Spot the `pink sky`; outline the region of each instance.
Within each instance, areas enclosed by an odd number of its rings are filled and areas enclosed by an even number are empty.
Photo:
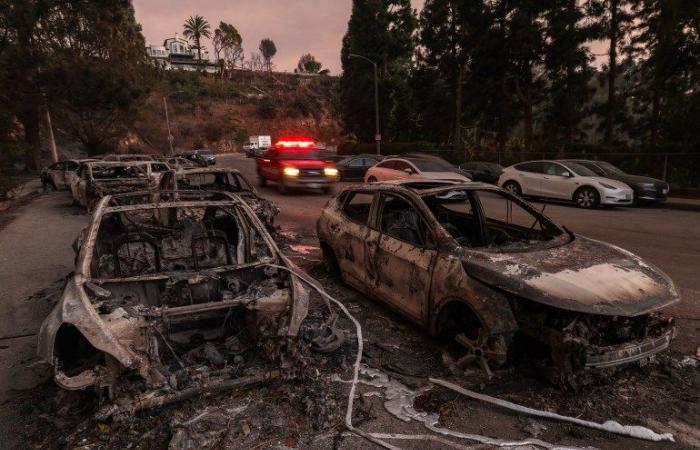
[[[211,24],[212,32],[221,21],[232,23],[242,35],[246,60],[252,51],[257,51],[260,40],[269,37],[276,43],[277,53],[273,61],[278,70],[293,71],[302,53],[310,53],[335,75],[340,72],[340,51],[351,10],[351,0],[152,0],[133,0],[137,20],[141,23],[147,44],[162,45],[163,40],[177,33],[182,34],[183,24],[189,15],[200,14]],[[421,8],[425,0],[411,0],[414,8]],[[212,45],[208,40],[204,45],[213,57]]]

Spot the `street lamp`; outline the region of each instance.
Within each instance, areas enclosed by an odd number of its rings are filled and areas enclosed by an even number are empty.
[[[373,65],[374,79],[374,92],[375,114],[375,139],[376,143],[377,155],[381,155],[380,145],[381,139],[379,119],[379,111],[378,88],[378,79],[377,66],[376,62],[364,56],[356,54],[350,53],[348,58],[357,58],[365,60],[369,62]]]
[[[167,101],[167,97],[174,94],[184,92],[181,90],[177,90],[166,94],[163,98],[165,114],[166,122],[168,133],[168,140],[169,144],[170,156],[172,157],[174,152],[173,149],[173,144],[174,138],[171,132],[171,127],[170,127],[168,111]]]

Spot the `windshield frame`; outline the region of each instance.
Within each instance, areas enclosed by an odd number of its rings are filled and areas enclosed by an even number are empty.
[[[626,173],[622,170],[616,166],[606,161],[597,161],[593,163],[595,164],[607,175],[626,175]]]
[[[561,163],[575,175],[585,177],[599,177],[599,175],[589,168],[582,164],[575,161],[566,161]]]
[[[486,187],[473,188],[457,185],[453,187],[432,190],[419,194],[435,223],[439,225],[444,235],[448,236],[456,245],[469,251],[475,251],[493,253],[513,253],[533,251],[548,248],[558,247],[567,244],[573,239],[573,235],[526,201],[499,188]],[[551,239],[520,246],[511,244],[500,246],[485,245],[473,246],[464,246],[458,243],[455,239],[440,223],[434,212],[427,204],[426,199],[446,194],[451,191],[463,191],[467,197],[461,201],[469,202],[479,223],[480,238],[483,239],[486,228],[488,226],[485,210],[477,193],[482,192],[493,193],[513,202],[531,215],[536,224],[555,230],[558,234],[553,235]]]

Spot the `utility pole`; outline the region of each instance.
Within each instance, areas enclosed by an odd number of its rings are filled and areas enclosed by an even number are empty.
[[[174,154],[173,145],[174,138],[172,134],[169,120],[169,116],[167,102],[167,97],[173,94],[183,92],[180,90],[174,91],[167,94],[163,97],[164,108],[167,128],[168,134],[169,149],[171,158]]]
[[[350,53],[348,56],[351,58],[359,58],[365,60],[369,62],[373,65],[374,83],[374,97],[375,119],[375,131],[376,151],[377,155],[381,155],[381,138],[379,116],[379,107],[378,84],[378,71],[376,62],[364,56],[356,54]]]
[[[54,163],[58,162],[58,157],[56,144],[53,130],[52,125],[51,117],[48,108],[45,108],[45,116],[48,133],[50,151],[51,151],[52,162]]]

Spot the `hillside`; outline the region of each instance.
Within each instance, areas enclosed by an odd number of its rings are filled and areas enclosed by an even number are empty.
[[[307,135],[328,145],[336,145],[342,132],[332,105],[334,88],[337,80],[334,76],[308,77],[291,74],[248,72],[237,72],[232,80],[223,80],[186,72],[165,72],[139,111],[129,138],[125,143],[126,150],[165,154],[168,150],[167,131],[162,97],[167,94],[170,122],[176,151],[206,146],[217,152],[238,151],[249,135],[266,134],[276,137],[284,134]]]

